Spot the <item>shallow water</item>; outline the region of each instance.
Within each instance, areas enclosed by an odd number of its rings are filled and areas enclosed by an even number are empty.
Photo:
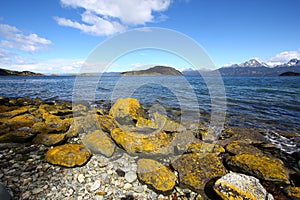
[[[0,77],[0,95],[7,97],[23,97],[27,96],[31,98],[39,97],[43,99],[52,100],[58,99],[72,101],[73,98],[94,101],[100,100],[109,101],[114,101],[118,98],[123,97],[135,97],[143,104],[150,108],[154,105],[164,110],[176,109],[184,111],[181,113],[191,113],[200,110],[200,119],[205,118],[209,120],[209,115],[211,112],[212,106],[211,102],[213,101],[217,104],[216,109],[224,105],[221,97],[214,93],[214,88],[222,88],[223,85],[216,85],[209,91],[204,80],[200,77],[193,76],[187,77],[134,77],[102,76],[99,82],[99,77],[47,77]],[[226,111],[226,120],[227,124],[242,127],[251,127],[260,128],[271,132],[284,131],[300,134],[300,77],[223,77],[224,86],[226,94]],[[290,145],[290,140],[280,138],[280,142],[285,141]],[[272,140],[276,140],[275,136],[272,135]],[[293,142],[293,148],[297,148]]]

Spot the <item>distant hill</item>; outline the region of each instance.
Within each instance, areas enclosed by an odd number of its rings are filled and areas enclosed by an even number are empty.
[[[22,71],[22,72],[10,70],[0,68],[0,76],[44,76],[44,74],[31,72],[32,71]]]
[[[174,68],[165,66],[157,66],[144,70],[134,71],[122,72],[121,75],[126,76],[182,76],[182,73]]]
[[[286,72],[279,75],[280,76],[300,76],[300,73],[292,72]]]

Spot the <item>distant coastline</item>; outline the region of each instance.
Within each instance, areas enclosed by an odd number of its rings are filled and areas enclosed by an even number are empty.
[[[45,76],[45,75],[41,73],[37,73],[29,71],[16,71],[4,69],[0,68],[0,76]]]

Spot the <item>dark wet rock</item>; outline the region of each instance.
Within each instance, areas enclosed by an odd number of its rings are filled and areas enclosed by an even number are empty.
[[[244,128],[232,127],[226,129],[221,133],[220,138],[221,140],[218,141],[218,145],[219,143],[221,146],[225,146],[230,143],[234,141],[241,141],[245,143],[252,144],[258,144],[269,143],[269,142],[264,136],[262,131],[258,129]]]
[[[232,156],[227,159],[227,164],[230,168],[232,170],[238,172],[240,172],[251,175],[263,180],[276,182],[278,183],[285,184],[289,184],[289,178],[288,173],[284,166],[284,164],[280,159],[268,157],[260,154],[237,154],[239,155]]]
[[[258,179],[254,177],[232,172],[227,174],[223,176],[215,182],[214,189],[220,197],[225,200],[234,199],[260,200],[272,200],[274,199],[272,195],[267,193],[266,189],[261,185]]]
[[[0,186],[0,196],[1,200],[12,200],[13,199],[8,190],[5,186],[1,185]]]
[[[176,160],[172,164],[173,168],[179,173],[179,177],[180,185],[187,187],[196,192],[203,192],[207,183],[214,179],[218,178],[226,174],[227,172],[226,168],[223,165],[220,159],[214,153],[204,154],[191,153],[189,154],[185,154],[181,156]]]
[[[243,153],[252,154],[264,154],[259,149],[249,144],[239,141],[234,141],[225,146],[226,151],[232,154],[236,154],[235,155]]]
[[[118,176],[123,177],[125,176],[125,171],[123,171],[123,170],[118,168],[116,171],[116,174],[117,172]]]

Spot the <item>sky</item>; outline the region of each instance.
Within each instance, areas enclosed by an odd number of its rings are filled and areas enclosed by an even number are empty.
[[[97,46],[108,40],[126,32],[137,28],[154,27],[170,29],[186,35],[200,45],[212,60],[217,68],[236,63],[241,63],[253,58],[271,65],[287,62],[294,57],[300,59],[300,30],[299,21],[300,17],[299,10],[300,0],[151,0],[41,0],[1,0],[0,5],[0,68],[23,71],[28,70],[47,74],[58,73],[76,73],[80,71],[86,59]],[[150,64],[158,64],[169,65],[181,70],[190,67],[189,63],[169,53],[150,49],[128,54],[115,61],[109,71],[126,71]]]

